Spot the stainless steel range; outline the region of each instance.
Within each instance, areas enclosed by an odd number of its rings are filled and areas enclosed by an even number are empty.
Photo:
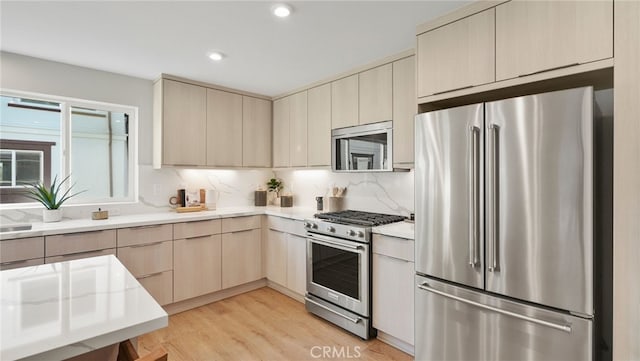
[[[371,255],[370,249],[371,237],[371,227],[401,221],[406,218],[399,216],[349,210],[345,211],[316,214],[316,218],[304,220],[307,233],[307,293],[305,297],[305,305],[307,310],[365,339],[376,335],[371,325]]]

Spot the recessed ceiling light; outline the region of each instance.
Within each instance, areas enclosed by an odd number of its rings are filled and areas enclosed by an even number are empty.
[[[209,55],[209,57],[211,60],[218,61],[222,60],[224,58],[224,54],[223,54],[219,52],[211,52]]]
[[[287,4],[276,4],[272,9],[273,14],[277,16],[282,18],[286,17],[290,15],[292,10],[291,6]]]

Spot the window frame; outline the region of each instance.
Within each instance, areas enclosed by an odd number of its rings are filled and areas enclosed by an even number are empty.
[[[139,110],[137,106],[126,105],[68,97],[0,88],[0,96],[25,98],[49,102],[55,102],[60,104],[61,131],[61,137],[59,145],[60,170],[50,170],[53,172],[57,171],[61,179],[69,175],[72,162],[72,125],[71,108],[84,108],[126,113],[129,117],[128,136],[128,180],[127,178],[129,193],[127,197],[115,199],[103,198],[88,198],[81,195],[70,199],[66,204],[74,206],[131,204],[139,203],[139,177],[138,144]],[[26,203],[0,203],[0,209],[13,209],[32,208],[37,205],[36,201]]]

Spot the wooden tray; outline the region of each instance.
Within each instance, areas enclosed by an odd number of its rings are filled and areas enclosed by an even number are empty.
[[[208,210],[208,208],[204,205],[199,205],[201,206],[187,207],[177,207],[176,210],[177,214],[178,213],[196,212]]]

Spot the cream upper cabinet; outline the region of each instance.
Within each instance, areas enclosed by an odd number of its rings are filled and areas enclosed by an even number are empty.
[[[359,121],[359,108],[358,101],[359,103],[358,86],[359,88],[358,74],[355,74],[348,77],[340,79],[331,83],[331,101],[332,129],[333,129],[357,125]]]
[[[390,63],[375,68],[364,71],[359,74],[359,124],[365,124],[391,120],[393,115],[392,112],[392,64]]]
[[[289,97],[290,113],[290,158],[291,166],[296,167],[302,167],[307,166],[307,91],[304,91],[294,94]]]
[[[243,136],[242,141],[242,165],[245,167],[271,167],[272,161],[272,145],[271,141],[272,137],[272,110],[271,101],[247,96],[243,96],[242,107],[242,132]]]
[[[329,166],[331,163],[331,84],[329,83],[309,89],[308,92],[308,122],[307,129],[308,133],[307,140],[307,160],[309,166]]]
[[[289,107],[290,100],[289,96],[273,101],[273,167],[289,167],[291,163],[290,160],[290,105]]]
[[[202,166],[206,164],[206,141],[207,101],[206,88],[199,86],[166,79],[161,79],[162,91],[162,114],[161,118],[162,124],[162,164],[169,165],[193,165]]]
[[[418,35],[417,40],[417,66],[418,97],[422,97],[453,90],[489,83],[495,81],[495,10],[492,8]]]
[[[501,80],[613,57],[613,1],[527,1],[513,0],[496,7],[496,79]]]
[[[417,112],[415,89],[415,55],[407,58],[399,60],[393,63],[393,162],[400,167],[412,166],[414,159],[414,117]]]
[[[207,136],[206,145],[206,162],[208,166],[222,166],[241,167],[243,164],[243,97],[240,95],[213,89],[207,89],[207,108],[206,117],[207,121],[206,132]]]

